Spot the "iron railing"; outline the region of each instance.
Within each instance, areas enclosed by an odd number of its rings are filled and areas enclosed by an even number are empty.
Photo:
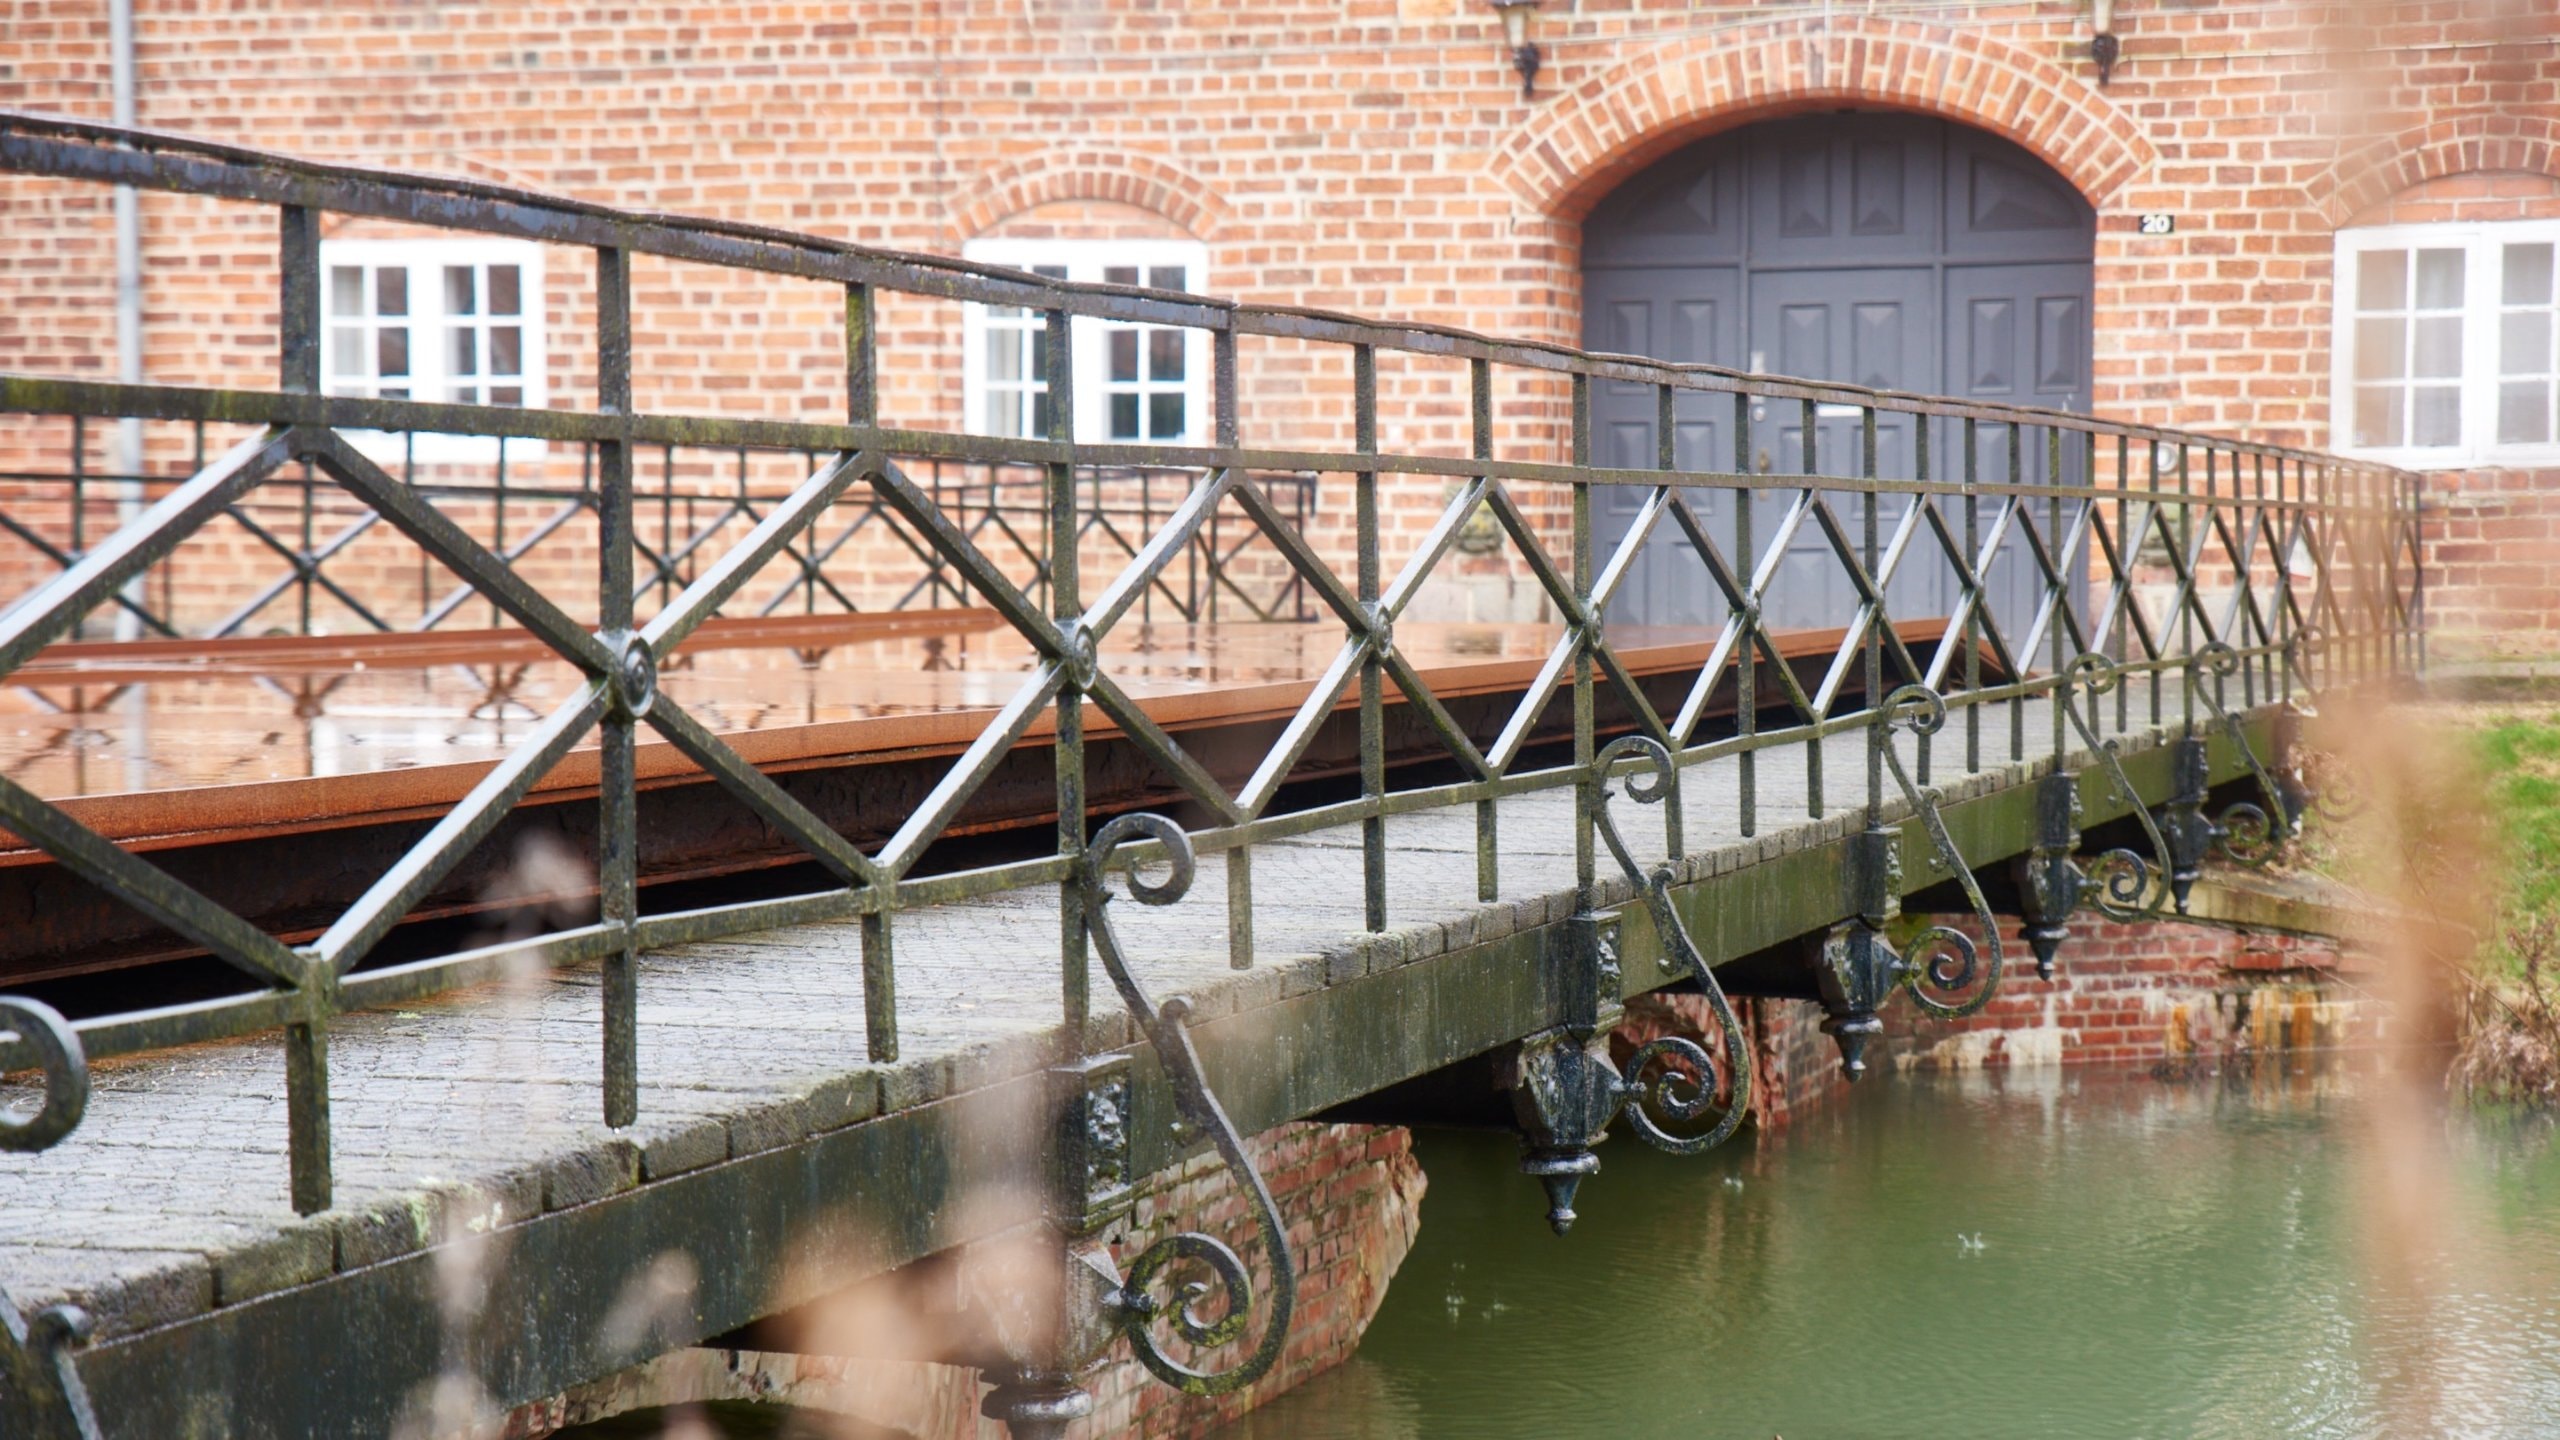
[[[661,217],[467,181],[422,179],[69,120],[0,113],[0,170],[271,205],[280,219],[281,371],[272,388],[214,389],[0,376],[0,415],[114,417],[251,428],[0,615],[0,678],[121,595],[192,532],[277,475],[306,464],[583,672],[587,681],[314,941],[287,946],[5,778],[0,823],[66,867],[248,974],[254,988],[230,998],[78,1021],[11,1000],[12,1064],[52,1075],[46,1107],[8,1136],[21,1149],[57,1143],[79,1120],[88,1058],[281,1028],[289,1066],[291,1196],[305,1212],[330,1204],[327,1038],[332,1017],[486,979],[511,955],[602,967],[603,1117],[621,1127],[638,1113],[637,956],[644,950],[770,926],[860,916],[871,1059],[900,1054],[895,937],[900,912],[1010,887],[1055,885],[1063,913],[1061,1094],[1094,1123],[1060,1132],[1104,1145],[1120,1073],[1094,1045],[1088,949],[1097,949],[1202,1129],[1260,1192],[1190,1057],[1177,1005],[1154,1006],[1130,977],[1102,904],[1105,868],[1170,859],[1171,881],[1128,880],[1141,901],[1179,899],[1202,851],[1223,854],[1231,962],[1253,962],[1254,846],[1337,824],[1361,826],[1366,926],[1389,926],[1388,819],[1442,806],[1474,807],[1478,893],[1495,896],[1502,862],[1497,801],[1554,787],[1577,795],[1578,955],[1606,975],[1599,855],[1611,852],[1673,933],[1667,871],[1642,872],[1609,816],[1609,777],[1666,806],[1676,855],[1681,773],[1730,758],[1745,835],[1760,823],[1759,758],[1802,746],[1810,815],[1845,801],[1867,814],[1854,891],[1863,908],[1811,961],[1851,1064],[1883,1000],[1905,989],[1952,1014],[1979,1007],[2000,975],[1997,930],[1935,810],[1927,736],[1959,713],[1972,769],[2004,718],[2010,758],[2027,758],[2033,716],[2060,761],[2075,730],[2110,767],[2097,692],[2112,687],[2118,729],[2142,717],[2190,738],[2247,710],[2410,671],[2420,659],[2423,586],[2416,482],[2398,471],[2293,449],[2021,407],[1899,394],[1181,294],[1081,285],[736,223]],[[661,661],[776,564],[793,583],[827,578],[820,532],[852,506],[909,536],[921,571],[995,609],[1039,660],[894,836],[858,850],[656,687]],[[316,262],[322,214],[417,223],[592,251],[598,403],[533,411],[322,395]],[[1115,680],[1104,643],[1221,515],[1276,551],[1340,643],[1277,742],[1239,786],[1218,779]],[[642,255],[840,286],[846,411],[841,422],[662,415],[634,407],[630,277]],[[496,947],[359,970],[408,909],[590,733],[601,745],[600,920]],[[882,426],[875,316],[886,291],[1044,313],[1052,426],[1042,438],[999,438]],[[354,431],[516,437],[579,446],[592,470],[569,503],[592,508],[602,542],[590,584],[550,594],[352,441]],[[1498,732],[1470,734],[1396,646],[1395,628],[1482,508],[1562,626],[1540,671]],[[817,893],[646,915],[635,890],[634,747],[643,728],[680,750],[834,877]],[[1087,443],[1072,434],[1070,327],[1106,320],[1205,330],[1214,356],[1214,443],[1174,448]],[[666,445],[823,459],[714,558],[678,577],[641,538],[641,454]],[[1638,1105],[1641,1131],[1716,1110],[1709,1135],[1729,1134],[1748,1076],[1728,1010],[1721,1050],[1649,1048],[1633,1072],[1589,1074],[1603,996],[1522,1083],[1550,1099],[1599,1088]],[[1620,657],[1603,615],[1648,545],[1685,552],[1726,615],[1682,703],[1659,709]],[[1046,716],[1055,727],[1056,853],[958,873],[919,876],[916,864],[998,762]],[[1348,450],[1247,444],[1240,392],[1245,341],[1324,351],[1346,371]],[[1989,956],[1949,929],[1897,957],[1883,939],[1898,890],[1885,808],[1898,791],[1983,919]],[[930,464],[1036,469],[1042,477],[1037,590],[1015,579],[978,525],[915,476]],[[1187,831],[1160,817],[1087,825],[1087,712],[1106,717],[1210,818]],[[1782,561],[1807,544],[1848,587],[1837,651],[1809,686],[1784,658],[1763,614]],[[1381,362],[1464,375],[1467,454],[1382,449]],[[1090,468],[1181,471],[1182,489],[1099,586],[1086,576]],[[1286,814],[1273,801],[1343,694],[1357,690],[1359,796]],[[1592,465],[1591,386],[1646,386],[1664,417],[1656,469]],[[2204,820],[2199,787],[2145,859],[2108,863],[2111,905],[2154,910],[2187,849],[2246,829]],[[1462,779],[1391,788],[1383,736],[1390,685],[1439,737]],[[1226,1279],[1233,1322],[1178,1321],[1195,1344],[1238,1340],[1250,1299],[1233,1253],[1194,1235],[1131,1266],[1138,1283],[1186,1257]],[[1261,476],[1347,476],[1350,553],[1331,556]],[[1165,1313],[1118,1292],[1098,1306],[1163,1376],[1195,1389],[1231,1389],[1267,1365],[1277,1342],[1217,1377],[1184,1370],[1144,1336]],[[1072,1410],[1073,1356],[1026,1357],[1003,1392],[1026,1433]],[[1897,634],[1893,582],[1923,566],[1953,578],[1954,605],[1932,650]],[[1675,406],[1731,407],[1731,469],[1677,470],[1669,441]],[[1394,475],[1457,483],[1455,496],[1393,565],[1382,520]],[[1564,1106],[1529,1129],[1562,1226],[1590,1152]],[[1801,473],[1758,474],[1750,460],[1755,405],[1802,422]],[[2080,893],[2068,807],[2037,853],[2048,912]],[[1838,797],[1821,772],[1826,737],[1865,734],[1865,783]],[[1535,764],[1534,725],[1562,692],[1573,709],[1571,760]],[[1641,500],[1623,541],[1601,553],[1593,497],[1626,486]],[[2037,600],[2020,623],[1986,601],[1994,566],[2024,567]],[[1090,1242],[1114,1199],[1065,1179],[1068,1232]],[[1563,422],[1563,455],[1504,454],[1506,436],[1549,414]],[[1878,417],[1905,417],[1916,435],[1904,473],[1884,473]],[[1844,465],[1816,442],[1827,407],[1849,407],[1859,441]],[[1636,733],[1604,748],[1596,716],[1606,690]],[[1288,1268],[1266,1195],[1259,1198],[1284,1310]],[[1765,503],[1737,503],[1712,527],[1692,497],[1720,492]],[[1698,982],[1721,1002],[1704,960],[1673,932]],[[1517,410],[1496,403],[1498,377],[1527,386]],[[2260,816],[2271,839],[2289,814],[2277,795]],[[1914,772],[1891,732],[1921,730]],[[1730,676],[1733,722],[1709,718]]]
[[[250,563],[228,558],[195,567],[169,556],[116,594],[89,627],[108,635],[219,638],[247,635],[420,632],[483,619],[470,586],[425,563],[395,586],[376,573],[350,577],[346,561],[384,522],[303,463],[227,507],[222,518],[254,544]],[[91,540],[206,468],[209,426],[199,418],[168,439],[180,458],[159,474],[101,464],[96,417],[74,413],[36,442],[56,460],[44,468],[0,471],[0,573],[60,574],[89,553]],[[827,522],[772,559],[779,574],[736,602],[735,612],[762,616],[921,609],[969,603],[964,578],[875,496],[848,495]],[[745,445],[720,456],[664,444],[645,450],[633,467],[634,560],[637,595],[664,607],[722,552],[791,494],[760,473]],[[389,438],[398,457],[379,460],[403,485],[448,513],[511,570],[541,565],[547,545],[591,540],[601,504],[595,443],[576,444],[573,459],[546,456],[529,481],[504,446],[477,466],[419,464],[414,433]],[[1211,524],[1149,586],[1136,611],[1142,621],[1314,620],[1308,589],[1246,526]],[[931,458],[908,468],[933,505],[1036,600],[1045,603],[1051,510],[1038,468]],[[1128,561],[1189,488],[1190,472],[1162,466],[1077,466],[1079,536],[1085,550]],[[1271,473],[1254,478],[1301,533],[1314,518],[1315,476]],[[884,553],[914,568],[877,594],[852,593],[848,562]],[[209,613],[189,614],[179,602],[200,592],[209,569],[236,595]],[[756,456],[814,475],[828,457],[804,451]]]

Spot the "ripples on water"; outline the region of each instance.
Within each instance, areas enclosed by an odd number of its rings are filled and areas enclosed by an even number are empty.
[[[1604,1148],[1605,1171],[1585,1186],[1570,1240],[1546,1232],[1538,1186],[1514,1171],[1515,1145],[1500,1134],[1424,1133],[1416,1146],[1431,1180],[1419,1238],[1357,1358],[1224,1432],[1230,1440],[1383,1440],[1526,1437],[1928,1437],[2198,1437],[2560,1436],[2560,1148],[2545,1121],[2452,1116],[2391,1162],[2442,1186],[2446,1222],[2431,1233],[2367,1236],[2369,1076],[2180,1082],[2048,1070],[2009,1077],[1893,1077],[1801,1122],[1778,1140],[1684,1161],[1621,1140]],[[2376,1280],[2367,1239],[2380,1239],[2411,1284]]]

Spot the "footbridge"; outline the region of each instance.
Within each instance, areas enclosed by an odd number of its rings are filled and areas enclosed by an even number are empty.
[[[1561,1232],[1607,1193],[1593,1145],[1610,1127],[1686,1152],[1732,1135],[1754,1079],[1729,995],[1817,1004],[1853,1074],[1888,1005],[1959,1015],[2069,963],[2063,920],[2179,908],[2209,854],[2263,861],[2313,802],[2287,758],[2292,716],[2386,687],[2418,666],[2423,585],[2416,488],[2401,472],[2240,440],[1036,275],[27,114],[0,113],[0,171],[74,192],[117,184],[187,196],[210,230],[273,256],[271,374],[191,386],[0,373],[0,525],[15,596],[0,613],[1,1004],[0,1432],[51,1439],[436,1434],[711,1340],[789,1349],[828,1300],[937,1258],[1003,1252],[1010,1264],[953,1267],[943,1359],[979,1367],[1014,1435],[1056,1435],[1091,1406],[1085,1378],[1118,1345],[1171,1386],[1222,1394],[1260,1377],[1288,1343],[1297,1261],[1244,1137],[1352,1104],[1479,1103],[1521,1131],[1524,1194]],[[547,257],[557,385],[540,408],[409,395],[377,345],[407,323],[323,237],[380,230],[534,241]],[[764,287],[739,315],[840,369],[839,413],[702,413],[658,404],[650,309]],[[895,336],[968,305],[1039,324],[1037,433],[1009,438],[889,423],[899,398],[938,393]],[[1204,335],[1208,444],[1141,446],[1078,431],[1073,333]],[[1130,1201],[1141,1179],[1206,1154],[1233,1173],[1248,1203],[1139,1246]],[[1646,549],[1681,554],[1718,624],[1623,624],[1618,589]],[[1715,1026],[1617,1056],[1606,1041],[1626,998],[1669,987],[1704,995]],[[1660,452],[1632,466],[1590,423],[1595,386],[1653,394]],[[1499,570],[1532,600],[1497,623],[1468,620],[1434,588]],[[1599,505],[1632,510],[1623,543],[1594,539]]]

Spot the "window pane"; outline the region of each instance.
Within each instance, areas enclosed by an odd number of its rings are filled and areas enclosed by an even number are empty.
[[[524,402],[524,394],[521,387],[511,386],[492,387],[490,394],[490,403],[500,405],[521,406]]]
[[[451,388],[446,398],[449,403],[462,404],[479,404],[479,387],[472,385],[458,385]]]
[[[2464,302],[2464,272],[2465,252],[2458,249],[2430,249],[2416,252],[2416,301],[2419,309],[2458,309]]]
[[[2406,252],[2401,250],[2365,251],[2358,256],[2357,307],[2366,312],[2406,309]]]
[[[985,395],[982,429],[988,434],[1004,437],[1018,437],[1026,433],[1023,424],[1021,391],[1008,388],[990,388]]]
[[[387,387],[381,389],[378,393],[381,399],[410,399],[410,391],[406,388],[393,388]]]
[[[364,314],[363,290],[363,272],[359,266],[332,266],[331,270],[330,311],[332,315],[343,318],[355,318]]]
[[[2509,244],[2503,248],[2502,289],[2504,303],[2511,305],[2547,304],[2553,300],[2554,246],[2549,243],[2534,244]]]
[[[468,325],[447,328],[447,373],[456,376],[472,376],[478,373],[478,354],[477,331]]]
[[[2461,316],[2425,317],[2414,321],[2414,339],[2411,374],[2416,377],[2458,378],[2461,374],[2463,338]]]
[[[492,265],[487,268],[488,310],[492,315],[515,315],[521,313],[520,268],[513,265]]]
[[[1136,286],[1140,283],[1138,267],[1133,266],[1110,266],[1104,268],[1103,275],[1105,283],[1128,286]]]
[[[409,376],[409,336],[406,326],[384,326],[376,331],[376,374],[384,378]]]
[[[2405,374],[2407,321],[2395,317],[2358,319],[2355,332],[2355,378],[2365,381],[2402,378]]]
[[[1028,328],[1030,343],[1029,367],[1025,373],[1027,377],[1045,382],[1048,374],[1050,347],[1046,324],[1044,320]]]
[[[2497,440],[2498,444],[2536,444],[2551,440],[2550,424],[2553,387],[2548,381],[2501,384]]]
[[[2550,373],[2553,359],[2551,339],[2553,311],[2512,311],[2503,316],[2501,330],[2501,374],[2513,376]]]
[[[1178,381],[1184,378],[1187,332],[1177,329],[1162,328],[1152,331],[1149,337],[1150,378],[1159,381]]]
[[[477,313],[475,275],[473,266],[445,266],[444,271],[445,302],[447,313],[453,315],[471,315]]]
[[[1186,266],[1152,266],[1149,275],[1149,284],[1154,288],[1170,290],[1188,290]]]
[[[1031,404],[1031,425],[1028,434],[1045,437],[1048,433],[1051,421],[1051,408],[1049,396],[1045,390],[1033,394]]]
[[[408,273],[405,268],[396,266],[376,270],[376,314],[382,316],[404,316],[408,315]]]
[[[359,378],[364,377],[364,329],[358,326],[331,326],[329,333],[327,360],[328,373],[336,377]]]
[[[1152,439],[1173,440],[1181,437],[1185,429],[1185,396],[1177,393],[1156,393],[1149,397],[1149,433]]]
[[[1067,266],[1055,264],[1044,264],[1031,267],[1032,273],[1054,280],[1064,280],[1068,278]]]
[[[2354,444],[2361,446],[2396,446],[2401,443],[2403,431],[2403,392],[2399,386],[2368,386],[2357,387],[2355,405]]]
[[[1027,377],[1024,331],[1010,326],[990,327],[987,333],[986,379],[993,383],[1018,382]]]
[[[1108,333],[1108,377],[1112,382],[1127,383],[1138,381],[1138,332],[1132,328],[1118,328]]]
[[[2460,389],[2453,386],[2422,386],[2412,388],[2412,432],[2410,444],[2420,447],[2448,447],[2460,444]]]
[[[1139,429],[1139,397],[1136,393],[1123,392],[1112,394],[1109,398],[1110,439],[1125,440],[1142,438]]]
[[[489,371],[492,375],[513,376],[522,374],[521,344],[522,328],[517,326],[492,326],[489,330]]]

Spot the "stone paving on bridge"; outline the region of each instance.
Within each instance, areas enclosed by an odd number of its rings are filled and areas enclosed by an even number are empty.
[[[499,1227],[1025,1073],[1041,1065],[1060,1012],[1055,891],[1043,888],[901,914],[896,931],[901,1060],[867,1063],[858,923],[804,925],[653,953],[642,962],[640,1123],[617,1133],[600,1121],[601,1023],[593,968],[540,973],[410,1008],[344,1016],[330,1030],[336,1208],[304,1219],[288,1206],[283,1059],[272,1035],[99,1064],[84,1126],[51,1152],[0,1157],[0,1282],[27,1312],[66,1298],[87,1308],[105,1341],[417,1250],[450,1231]],[[1206,855],[1190,896],[1171,907],[1112,906],[1133,966],[1158,1000],[1182,992],[1202,1019],[1233,1014],[1570,914],[1575,840],[1570,789],[1500,801],[1500,901],[1478,904],[1472,805],[1389,820],[1391,930],[1363,935],[1360,830],[1354,823],[1255,850],[1257,965],[1229,968],[1222,859]],[[1790,744],[1759,755],[1757,838],[1740,835],[1735,759],[1684,770],[1685,879],[1721,874],[1864,826],[1865,734],[1851,731],[1824,742],[1825,819],[1807,819],[1805,746]],[[1984,772],[1964,776],[1961,714],[1933,741],[1935,782],[1951,800],[2032,780],[2050,761],[2010,763],[2006,707],[1983,714]],[[1646,861],[1663,853],[1660,810],[1614,800],[1623,833]],[[1135,1033],[1096,966],[1094,1011],[1117,1044]],[[2027,707],[2028,754],[2050,754],[2050,709]],[[2159,743],[2163,734],[2138,724],[2123,735],[2128,754]],[[1609,900],[1632,895],[1602,855]]]

